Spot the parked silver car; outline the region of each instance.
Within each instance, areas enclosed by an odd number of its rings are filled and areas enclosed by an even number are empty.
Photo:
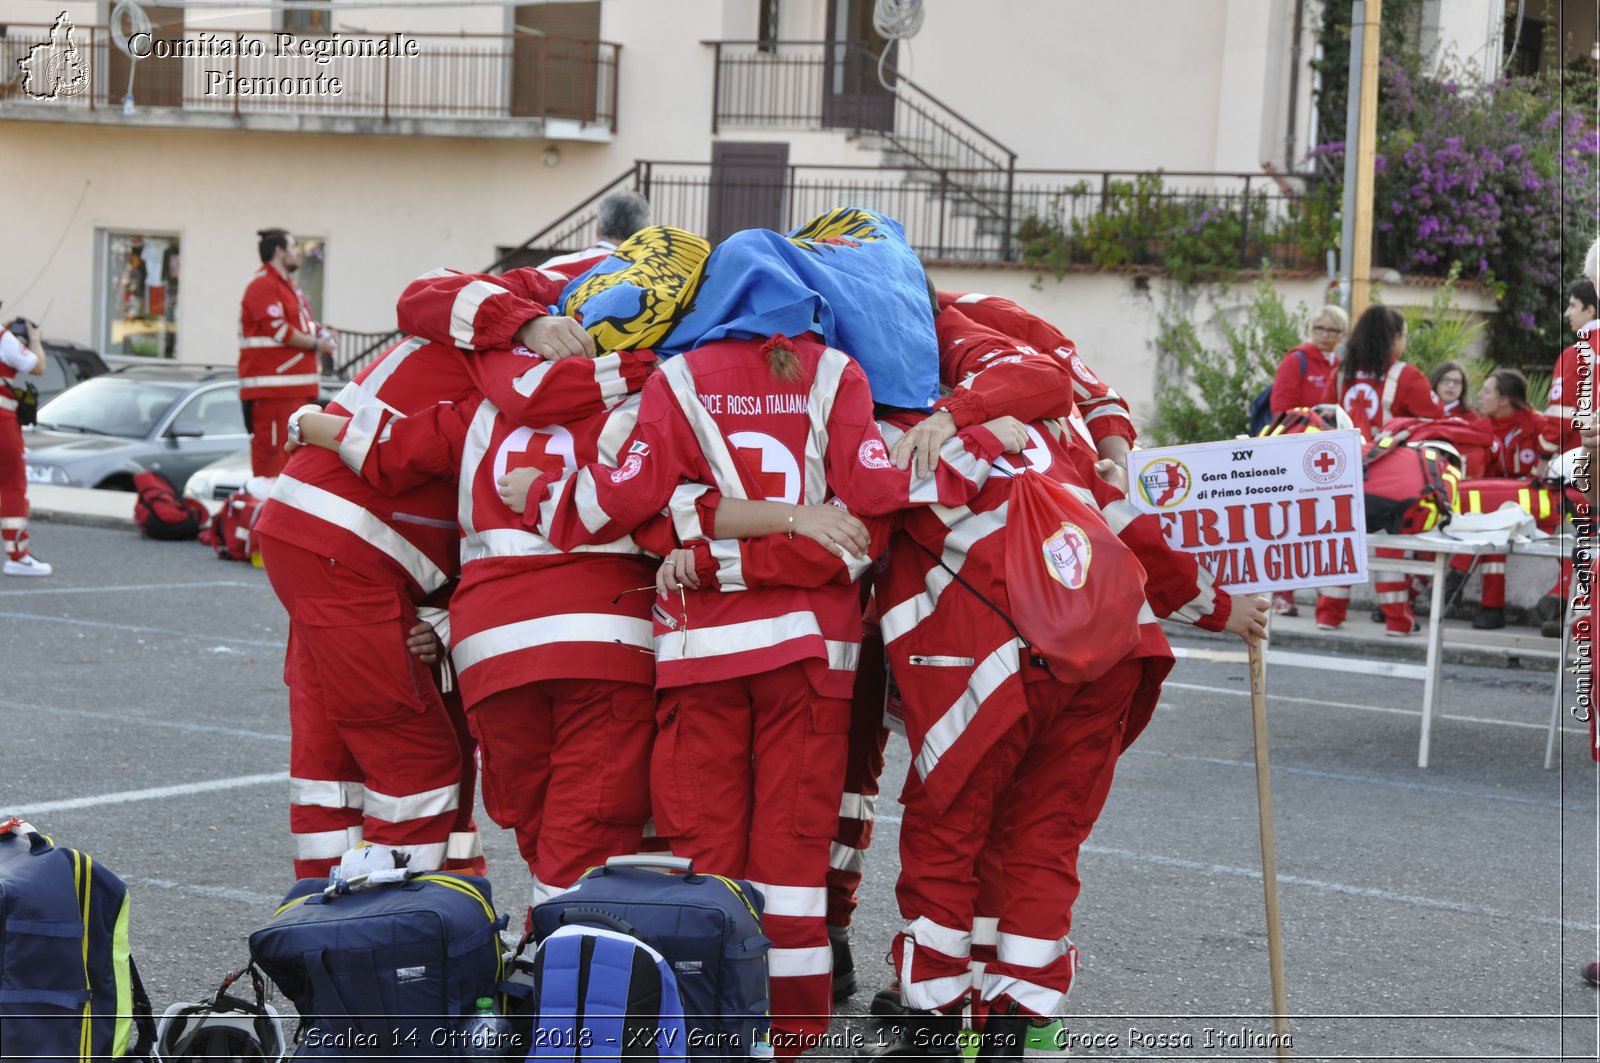
[[[160,473],[176,486],[182,486],[193,472],[218,458],[249,447],[239,399],[236,370],[230,368],[156,363],[119,368],[76,385],[39,408],[36,425],[24,430],[26,477],[33,483],[132,490],[132,476],[145,468]]]

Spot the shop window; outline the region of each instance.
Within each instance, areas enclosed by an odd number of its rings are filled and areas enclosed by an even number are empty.
[[[178,355],[178,308],[180,265],[180,238],[177,234],[123,232],[102,230],[98,306],[101,326],[98,346],[102,353],[171,359]]]

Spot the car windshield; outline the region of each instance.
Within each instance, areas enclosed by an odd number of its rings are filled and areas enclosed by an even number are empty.
[[[107,376],[100,376],[74,386],[39,408],[37,420],[39,428],[84,432],[132,438],[146,438],[162,418],[191,388],[191,384]]]

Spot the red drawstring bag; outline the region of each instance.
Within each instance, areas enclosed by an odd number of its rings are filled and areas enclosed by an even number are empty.
[[[1014,623],[1024,639],[1048,662],[1051,673],[1062,683],[1075,684],[1098,679],[1140,645],[1139,614],[1145,603],[1145,571],[1131,550],[1112,532],[1096,508],[1078,497],[1066,486],[1031,470],[1013,479],[1008,512],[1005,575]]]

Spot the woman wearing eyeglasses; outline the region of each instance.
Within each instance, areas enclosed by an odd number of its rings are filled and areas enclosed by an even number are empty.
[[[1312,339],[1293,348],[1283,356],[1275,373],[1270,396],[1270,409],[1274,416],[1296,408],[1308,408],[1324,402],[1324,396],[1336,370],[1338,361],[1337,349],[1348,328],[1348,316],[1341,307],[1329,304],[1320,308],[1312,320]],[[1273,593],[1273,610],[1281,615],[1299,616],[1293,593],[1287,590]]]
[[[1326,305],[1319,309],[1312,320],[1312,339],[1292,349],[1283,356],[1275,374],[1270,399],[1271,410],[1274,416],[1291,409],[1313,406],[1324,401],[1324,396],[1337,366],[1337,349],[1348,329],[1348,317],[1343,309],[1335,305]]]

